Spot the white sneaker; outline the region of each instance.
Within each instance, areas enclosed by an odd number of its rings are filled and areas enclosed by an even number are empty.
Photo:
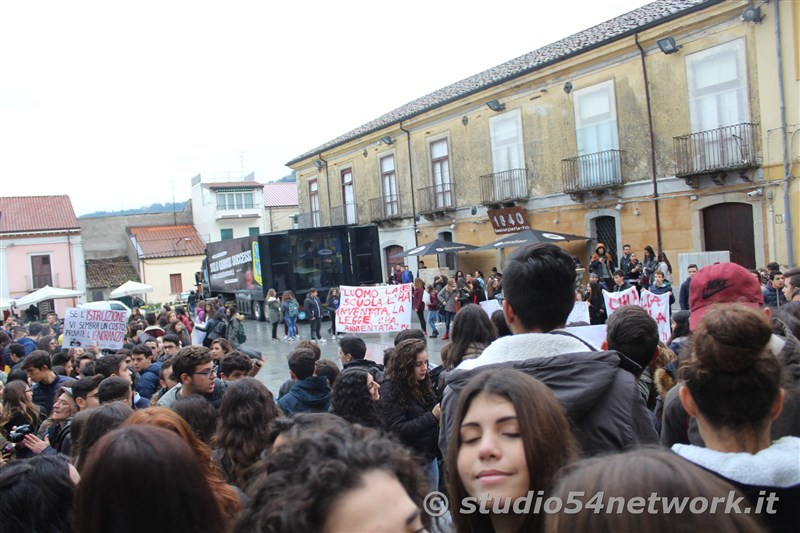
[[[319,341],[317,342],[325,343],[328,341],[323,338],[321,338],[317,340]]]

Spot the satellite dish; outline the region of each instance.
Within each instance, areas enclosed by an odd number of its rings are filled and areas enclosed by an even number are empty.
[[[760,7],[756,6],[752,6],[745,9],[740,15],[740,19],[745,22],[749,22],[760,23],[764,17],[761,13]]]

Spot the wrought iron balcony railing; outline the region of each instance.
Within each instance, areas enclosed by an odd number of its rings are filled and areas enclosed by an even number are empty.
[[[480,177],[481,200],[484,205],[490,205],[526,199],[528,198],[527,173],[526,168],[521,168],[498,172]]]
[[[621,156],[622,150],[607,150],[600,152],[583,155],[562,160],[562,167],[563,189],[565,193],[575,193],[605,189],[622,185]]]
[[[696,174],[707,174],[731,170],[751,168],[758,166],[757,157],[757,147],[758,125],[753,123],[742,123],[711,130],[674,137],[674,146],[677,176],[686,176]]]
[[[331,225],[352,225],[357,224],[357,212],[355,203],[347,204],[336,206],[331,209]]]
[[[311,213],[302,213],[297,215],[297,225],[299,229],[313,228],[321,226],[320,221],[320,212],[313,212]]]
[[[419,214],[429,214],[448,211],[455,209],[455,192],[453,183],[448,182],[426,187],[418,188],[419,210]]]
[[[369,200],[369,208],[370,222],[378,222],[398,219],[402,217],[402,206],[400,196],[396,194],[374,198]]]

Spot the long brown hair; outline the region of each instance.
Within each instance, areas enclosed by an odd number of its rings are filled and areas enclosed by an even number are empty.
[[[429,372],[421,382],[417,380],[414,371],[417,355],[427,349],[426,342],[418,339],[409,339],[399,343],[395,348],[394,353],[389,362],[388,372],[390,376],[394,397],[403,409],[407,409],[411,402],[412,398],[420,402],[423,406],[427,406],[433,398],[433,389]]]
[[[29,388],[27,382],[16,380],[10,382],[5,386],[4,391],[2,417],[0,417],[0,425],[7,423],[14,415],[18,413],[28,420],[31,425],[38,425],[40,422],[40,411],[37,405],[26,395]]]
[[[262,451],[269,447],[269,426],[272,421],[280,416],[274,397],[267,387],[255,378],[245,378],[230,383],[220,405],[217,430],[212,442],[215,447],[221,449],[229,465],[226,471],[228,481],[243,490],[247,489],[251,479],[248,471],[258,460]]]
[[[454,368],[460,364],[468,350],[476,345],[487,346],[497,339],[498,335],[497,328],[481,306],[474,304],[468,304],[463,306],[455,316],[450,335],[452,341],[443,347],[441,354],[443,365],[448,369]]]
[[[136,533],[149,529],[154,524],[162,531],[191,531],[197,533],[213,533],[226,530],[228,525],[215,500],[213,490],[204,474],[204,465],[198,463],[186,442],[173,432],[160,427],[137,425],[126,425],[107,434],[98,441],[89,456],[74,498],[75,518],[75,530],[84,533],[98,533],[110,531],[121,533]],[[131,508],[144,509],[145,505],[147,511],[130,513]],[[69,507],[70,501],[61,504]]]
[[[195,454],[199,462],[203,467],[221,512],[229,525],[242,508],[238,493],[227,484],[219,471],[212,461],[212,453],[210,448],[198,439],[187,422],[170,409],[162,407],[152,407],[135,411],[125,422],[124,426],[139,425],[156,426],[173,432],[186,442]]]
[[[447,484],[451,501],[460,502],[471,495],[467,491],[458,472],[458,456],[463,442],[460,429],[474,399],[480,394],[495,395],[507,400],[513,404],[518,421],[532,491],[542,491],[548,496],[556,481],[558,470],[579,455],[578,446],[572,434],[566,414],[550,389],[539,381],[521,371],[505,369],[484,371],[474,377],[460,394],[453,421],[446,458]],[[458,532],[478,533],[493,530],[490,514],[478,513],[463,515],[456,510],[451,514]],[[537,513],[526,513],[517,531],[540,531],[543,518]]]

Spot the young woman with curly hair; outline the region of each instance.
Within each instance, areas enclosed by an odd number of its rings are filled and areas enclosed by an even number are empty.
[[[438,487],[438,479],[439,475],[437,458],[438,448],[438,430],[441,408],[436,401],[431,379],[428,370],[428,355],[425,341],[417,339],[410,339],[400,342],[395,348],[394,355],[390,358],[388,372],[389,376],[382,384],[381,403],[385,428],[399,437],[400,441],[414,451],[427,471],[428,478],[434,488]]]
[[[219,409],[219,416],[216,433],[212,443],[215,448],[214,457],[217,464],[225,475],[229,483],[246,490],[251,479],[248,471],[258,460],[261,452],[268,447],[268,429],[271,422],[280,415],[272,393],[263,383],[254,378],[243,378],[232,383],[228,386]]]
[[[226,525],[230,523],[238,514],[241,509],[241,502],[237,491],[225,482],[222,474],[213,462],[211,449],[199,440],[187,422],[170,409],[163,407],[152,407],[145,409],[137,410],[127,420],[123,426],[132,426],[139,425],[160,427],[174,433],[189,446],[204,471]]]
[[[341,372],[335,381],[332,393],[332,412],[337,415],[352,423],[357,423],[369,427],[381,429],[383,425],[378,403],[380,399],[380,385],[367,370],[360,368],[349,368]]]
[[[253,490],[251,499],[233,530],[235,533],[272,532],[314,533],[328,531],[425,531],[430,521],[428,515],[420,512],[428,489],[414,459],[409,452],[392,439],[382,436],[374,429],[352,426],[343,431],[317,432],[312,430],[273,450],[265,461],[268,465],[268,474]],[[380,512],[369,502],[381,502]]]

